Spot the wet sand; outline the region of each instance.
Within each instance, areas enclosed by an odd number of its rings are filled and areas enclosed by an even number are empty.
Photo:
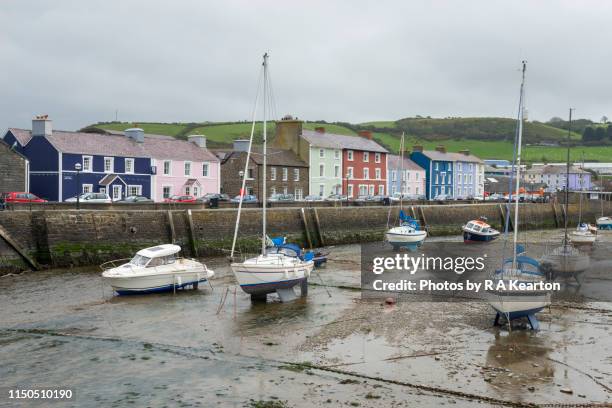
[[[411,301],[388,305],[378,300],[361,300],[360,283],[359,246],[335,247],[328,265],[310,278],[309,296],[285,305],[273,299],[266,304],[256,304],[236,286],[225,259],[204,260],[218,273],[211,286],[165,294],[118,297],[103,283],[96,268],[47,271],[0,277],[0,376],[2,380],[0,406],[47,406],[48,402],[7,400],[8,388],[70,388],[75,395],[72,401],[54,401],[51,406],[219,406],[242,407],[265,401],[270,407],[295,406],[466,406],[548,404],[612,404],[612,305],[605,302],[562,303],[540,313],[541,332],[522,330],[518,322],[509,333],[507,326],[493,327],[494,313],[486,303],[474,301],[432,302]],[[612,253],[612,233],[598,242],[598,251]],[[612,270],[604,266],[596,279],[612,280]],[[561,231],[547,231],[544,235],[549,238]],[[434,238],[425,245],[437,245]]]

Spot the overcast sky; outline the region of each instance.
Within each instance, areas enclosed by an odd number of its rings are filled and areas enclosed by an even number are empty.
[[[599,120],[603,114],[612,117],[612,2],[608,1],[358,1],[283,1],[123,0],[51,1],[1,0],[0,19],[4,25],[0,34],[0,127],[29,127],[33,114],[49,113],[56,129],[76,129],[93,122],[114,120],[116,110],[121,121],[230,121],[250,118],[261,57],[266,50],[271,54],[270,67],[278,115],[290,113],[301,118],[356,122],[396,119],[415,115],[448,116],[515,116],[520,78],[520,60],[527,59],[527,104],[530,119],[547,120],[553,116],[567,116],[568,106],[576,107],[576,116]]]

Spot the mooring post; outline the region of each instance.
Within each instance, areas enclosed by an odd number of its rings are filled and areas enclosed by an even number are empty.
[[[320,246],[325,246],[323,235],[321,228],[320,222],[317,209],[316,207],[313,208],[314,214],[315,224],[318,234],[320,242]]]
[[[559,223],[557,211],[555,201],[551,202],[551,205],[553,213],[554,221],[556,229],[557,228],[559,227]]]
[[[167,219],[169,227],[171,243],[174,244],[176,240],[176,235],[175,230],[172,213],[170,209],[167,212]]]
[[[304,208],[301,208],[301,215],[305,230],[308,243],[310,248],[312,249],[313,247],[310,233],[306,217]]]
[[[191,209],[187,209],[187,214],[188,226],[189,230],[191,247],[193,256],[198,257],[197,245],[196,240],[193,221]]]
[[[421,218],[423,222],[423,226],[425,229],[428,225],[422,206],[420,206],[418,207]]]

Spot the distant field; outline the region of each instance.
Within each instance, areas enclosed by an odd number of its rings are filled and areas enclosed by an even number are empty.
[[[373,126],[379,128],[396,128],[397,126],[395,122],[396,121],[371,121],[373,122],[368,122],[360,123],[360,126]]]
[[[426,150],[433,150],[437,145],[442,144],[446,146],[447,150],[456,152],[463,149],[468,149],[477,156],[483,159],[503,159],[512,160],[513,156],[513,143],[500,141],[456,140],[450,140],[430,141],[418,140],[412,137],[406,137],[406,148],[411,149],[414,144],[423,145]],[[540,162],[544,161],[553,162],[565,162],[567,151],[564,147],[554,147],[524,146],[522,152],[522,160],[525,162]],[[585,161],[599,161],[603,162],[612,160],[612,146],[578,146],[571,149],[570,154],[571,161],[581,161],[583,152]],[[392,150],[392,152],[398,154],[400,138],[384,133],[375,133],[374,138]]]
[[[176,124],[154,123],[137,123],[136,125],[143,129],[146,133],[166,135],[175,136],[181,132],[186,126],[186,124]],[[109,130],[122,131],[131,127],[135,127],[135,123],[107,123],[105,124],[93,125],[104,129]]]

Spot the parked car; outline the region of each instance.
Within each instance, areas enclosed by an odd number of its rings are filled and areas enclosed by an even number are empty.
[[[446,194],[438,194],[434,199],[434,200],[439,201],[445,201],[452,200],[452,198],[450,195]]]
[[[406,194],[403,199],[406,200],[424,200],[425,198],[425,196],[420,194]]]
[[[257,203],[258,201],[256,196],[254,195],[245,195],[243,198],[243,203]],[[239,203],[240,201],[240,195],[238,195],[232,199],[231,200],[232,203]]]
[[[113,203],[109,195],[105,193],[95,193],[91,192],[89,193],[84,193],[79,196],[79,201],[82,203]],[[77,197],[75,196],[64,200],[67,202],[77,202]]]
[[[324,201],[324,199],[322,196],[316,195],[309,195],[304,198],[304,201],[310,202],[319,201]]]
[[[151,203],[154,201],[149,198],[144,196],[128,196],[123,199],[118,201],[120,203]]]
[[[169,203],[195,203],[197,199],[193,196],[189,195],[174,195],[170,197],[165,199],[164,202]]]
[[[295,201],[293,195],[291,194],[282,194],[278,193],[276,194],[272,194],[268,199],[269,202],[290,202]]]
[[[229,203],[230,199],[229,195],[225,194],[215,193],[208,193],[203,196],[196,199],[197,202],[206,203],[215,198],[220,202],[224,201]]]
[[[359,195],[354,201],[361,202],[369,201],[370,196],[364,195]]]
[[[495,202],[499,201],[503,201],[504,199],[503,195],[496,193],[492,194],[490,194],[485,197],[485,201],[491,201]]]
[[[347,197],[346,195],[332,194],[326,198],[326,201],[347,201]]]
[[[31,193],[25,192],[7,192],[9,193],[4,193],[0,196],[0,200],[6,203],[43,203],[48,201],[43,199],[42,199]]]
[[[374,195],[372,196],[368,196],[366,199],[366,201],[375,202],[382,202],[385,200],[386,196],[382,195]]]

